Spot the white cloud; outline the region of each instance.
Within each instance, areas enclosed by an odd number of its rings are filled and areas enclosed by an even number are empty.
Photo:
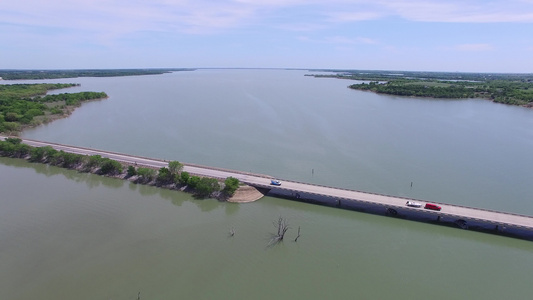
[[[388,17],[399,17],[410,21],[427,22],[450,22],[473,23],[497,23],[506,22],[533,23],[533,1],[529,0],[451,0],[444,1],[440,0],[376,0],[372,2],[355,0],[350,2],[332,0],[333,3],[341,3],[340,7],[332,5],[333,10],[326,9],[328,15],[331,21],[338,22],[352,22],[378,19]]]
[[[345,45],[363,45],[361,44],[371,45],[378,44],[377,40],[365,37],[355,37],[335,36],[331,36],[318,39],[311,38],[306,36],[301,36],[297,38],[301,41],[316,43],[328,44]]]
[[[341,12],[335,12],[327,13],[330,21],[337,22],[351,22],[364,21],[369,20],[378,19],[385,16],[384,12],[372,11],[345,11]]]
[[[164,0],[142,1],[133,1],[121,0],[112,2],[101,0],[84,1],[52,0],[45,1],[35,0],[22,0],[3,3],[0,12],[0,19],[5,23],[16,24],[26,26],[45,26],[51,28],[61,28],[95,30],[112,30],[123,32],[142,30],[156,31],[200,32],[233,27],[241,22],[249,20],[254,15],[255,7],[240,4],[234,1],[220,1],[190,0],[172,1]]]
[[[11,19],[12,21],[21,15],[27,15],[26,22],[32,16],[37,21],[42,18],[52,22],[60,23],[64,19],[68,20],[79,15],[86,15],[106,17],[117,17],[121,20],[156,21],[160,18],[164,20],[170,20],[187,25],[196,26],[203,24],[207,26],[218,25],[225,26],[233,24],[249,17],[261,17],[260,12],[270,12],[275,14],[277,9],[285,9],[299,7],[314,7],[318,14],[323,14],[337,21],[356,21],[372,19],[384,16],[397,16],[414,21],[461,22],[533,22],[533,1],[519,0],[450,0],[446,1],[436,0],[376,0],[372,2],[360,0],[331,0],[327,1],[307,0],[220,0],[216,1],[202,0],[166,0],[136,1],[120,0],[116,1],[94,0],[90,1],[72,0],[22,0],[18,1],[2,1],[2,20]]]
[[[466,0],[460,1],[456,0],[446,1],[440,1],[408,0],[396,1],[380,1],[380,7],[389,9],[393,14],[412,21],[435,22],[454,22],[477,23],[486,23],[491,22],[495,23],[502,22],[533,22],[533,4],[520,0],[498,0],[494,1],[480,0]]]
[[[490,44],[478,43],[480,44],[464,44],[456,45],[453,49],[460,51],[476,52],[483,51],[487,51],[494,50],[494,47]]]
[[[341,44],[377,44],[377,41],[373,39],[369,38],[363,37],[350,38],[341,36],[335,36],[331,37],[327,37],[324,41],[328,43]]]
[[[327,26],[323,24],[313,23],[291,23],[289,24],[279,24],[271,26],[282,30],[300,32],[307,32],[319,30],[327,28]]]
[[[533,22],[533,1],[528,0],[376,0],[372,2],[361,0],[218,0],[160,0],[144,1],[118,0],[114,1],[100,0],[20,0],[18,1],[3,1],[0,16],[1,23],[29,27],[40,27],[51,29],[80,30],[87,32],[99,32],[109,36],[126,34],[131,32],[146,31],[188,33],[204,33],[215,32],[255,25],[294,31],[306,31],[319,30],[339,22],[354,22],[379,19],[387,17],[398,17],[412,21],[429,22],[466,22],[470,23],[491,22]],[[286,16],[282,21],[277,19],[280,14]]]

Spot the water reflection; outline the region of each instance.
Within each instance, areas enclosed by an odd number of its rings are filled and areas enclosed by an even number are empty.
[[[516,299],[527,299],[531,289],[526,280],[515,279],[531,277],[533,243],[525,241],[440,226],[414,222],[268,197],[249,204],[223,203],[213,199],[197,200],[185,193],[122,182],[122,189],[110,188],[102,182],[120,180],[84,174],[69,179],[66,175],[47,178],[33,172],[40,165],[10,160],[11,164],[24,166],[25,171],[3,165],[3,158],[0,162],[0,174],[12,174],[0,181],[0,208],[0,246],[4,255],[0,261],[0,288],[7,299],[129,299],[130,291],[143,286],[142,291],[151,298],[201,299],[216,298],[223,292],[224,298],[245,299],[251,296],[258,299],[285,298],[287,289],[275,289],[290,282],[291,299],[350,299],[355,291],[366,299],[409,299],[430,294],[436,299],[463,298],[467,294],[489,289],[478,298],[501,299],[504,293],[513,293]],[[283,244],[266,249],[271,235],[276,229],[272,224],[281,216],[288,220],[290,227]],[[100,185],[88,194],[86,187],[88,180]],[[205,278],[207,273],[214,279],[207,284],[197,278]],[[16,184],[23,181],[32,182],[32,189]],[[233,239],[226,238],[233,227],[237,231]],[[497,287],[486,286],[484,282],[501,282]],[[300,225],[302,237],[294,243]],[[384,296],[377,291],[392,291]],[[235,284],[246,289],[232,289]],[[412,284],[412,278],[416,278],[416,289]],[[455,286],[451,291],[441,287]],[[380,289],[385,281],[388,289]],[[140,197],[140,190],[149,196]],[[439,282],[435,292],[433,282]],[[64,174],[72,171],[58,169]]]
[[[239,211],[242,204],[234,203],[226,203],[225,206],[225,212],[227,216],[236,215]]]
[[[127,185],[128,189],[136,192],[144,197],[150,197],[157,196],[167,200],[174,205],[180,207],[186,201],[194,204],[201,212],[210,212],[223,207],[228,215],[232,215],[238,212],[240,206],[234,204],[226,205],[226,203],[213,199],[195,199],[192,194],[176,190],[172,190],[134,183],[125,180],[100,176],[95,174],[79,172],[75,170],[71,170],[39,163],[32,163],[21,159],[5,158],[0,158],[0,163],[8,166],[20,168],[33,169],[36,173],[50,177],[60,175],[69,180],[79,183],[84,183],[89,189],[93,189],[102,186],[114,189],[119,189]]]
[[[142,185],[138,185],[137,191],[143,196],[151,196],[156,195],[160,192],[159,189],[156,188],[152,186]]]

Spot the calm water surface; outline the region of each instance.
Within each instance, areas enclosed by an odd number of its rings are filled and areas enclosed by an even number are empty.
[[[142,299],[425,299],[524,299],[530,298],[533,263],[533,243],[526,241],[394,219],[270,198],[244,205],[221,203],[214,200],[194,200],[187,194],[131,184],[127,182],[0,157],[0,191],[0,299],[136,299],[140,290]],[[291,227],[283,244],[268,248],[269,235],[276,230],[272,224],[280,215],[288,218]],[[297,227],[301,227],[301,237],[294,243]],[[235,228],[235,237],[227,236],[231,228]]]
[[[522,213],[533,214],[533,189],[529,186],[533,179],[533,110],[496,104],[483,100],[439,100],[392,97],[348,89],[349,80],[309,78],[304,71],[262,70],[200,70],[153,76],[63,79],[52,82],[80,82],[81,87],[66,91],[105,91],[111,97],[107,100],[85,104],[70,117],[23,133],[24,137],[161,158],[268,174],[282,178],[373,192]]]
[[[303,204],[267,197],[258,202],[242,205],[194,200],[186,194],[133,185],[125,182],[2,158],[0,162],[0,291],[2,299],[135,299],[140,290],[142,299],[251,299],[289,298],[293,299],[356,298],[371,299],[445,299],[475,299],[529,299],[533,262],[533,243],[525,241]],[[391,97],[347,89],[349,81],[306,77],[303,71],[260,70],[202,70],[151,76],[49,80],[45,82],[79,82],[82,86],[56,92],[105,91],[110,99],[83,104],[71,117],[23,133],[23,137],[267,174],[286,179],[533,215],[533,159],[533,110],[496,104],[482,100],[438,100]],[[279,246],[267,249],[268,236],[274,229],[272,223],[281,215],[290,220],[292,239],[301,225],[303,235],[296,244],[289,239]],[[236,228],[236,237],[228,238],[230,228]]]

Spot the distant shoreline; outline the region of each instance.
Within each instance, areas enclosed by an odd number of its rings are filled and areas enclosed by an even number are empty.
[[[159,75],[172,72],[185,71],[193,71],[196,69],[180,68],[163,68],[157,69],[83,69],[61,70],[0,70],[0,80],[30,80],[53,79],[73,78],[84,77],[113,77],[130,76],[153,75]]]
[[[374,92],[380,94],[420,98],[449,99],[463,99],[476,98],[489,100],[496,103],[533,108],[533,74],[479,74],[408,72],[400,74],[387,72],[354,73],[346,72],[342,73],[323,75],[324,74],[306,75],[318,78],[330,78],[355,80],[364,82],[350,85],[347,87],[357,90]]]

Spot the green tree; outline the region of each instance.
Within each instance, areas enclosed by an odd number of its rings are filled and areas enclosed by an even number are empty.
[[[122,165],[117,161],[107,158],[103,158],[103,162],[101,166],[100,172],[103,174],[108,174],[113,175],[120,174],[122,171]]]
[[[188,183],[188,186],[194,189],[195,189],[200,181],[200,177],[196,176],[191,176],[188,180],[187,185]]]
[[[5,121],[8,122],[14,122],[18,121],[21,116],[14,112],[9,112],[5,114]]]
[[[188,183],[190,177],[190,174],[188,172],[184,171],[179,175],[178,183],[179,183],[183,185],[189,184]]]
[[[16,144],[17,150],[17,157],[21,158],[26,156],[29,155],[32,148],[32,147],[26,144],[18,144],[17,146]]]
[[[182,164],[178,161],[172,161],[168,163],[168,167],[169,171],[173,174],[177,174],[181,172],[183,168],[183,164]]]
[[[44,114],[43,110],[36,108],[35,108],[27,110],[24,114],[24,118],[31,120],[36,116],[44,115]]]
[[[155,174],[155,170],[149,168],[139,167],[137,170],[137,174],[145,181],[150,181],[154,178]]]
[[[44,160],[45,156],[45,149],[42,147],[35,147],[30,150],[30,161],[35,162],[39,162]]]
[[[9,138],[9,137],[4,140],[7,142],[15,145],[23,143],[21,142],[23,141],[19,138]]]
[[[49,162],[53,162],[55,156],[58,151],[50,146],[46,146],[42,147],[44,151],[44,157],[45,161]]]
[[[220,186],[218,182],[219,181],[213,178],[203,177],[202,177],[196,186],[195,191],[195,195],[200,198],[209,197],[213,192],[218,191],[220,190]]]
[[[157,178],[156,179],[156,183],[159,185],[167,184],[173,182],[173,176],[171,172],[168,168],[164,167],[163,167],[159,169]]]
[[[71,168],[73,167],[82,161],[83,157],[83,155],[66,152],[65,152],[61,150],[57,154],[56,152],[55,162],[57,165],[61,165],[65,168]]]
[[[232,196],[238,188],[239,186],[239,180],[236,178],[232,177],[228,177],[224,182],[225,186],[224,185],[223,193],[229,196]]]
[[[3,132],[15,131],[19,131],[20,129],[20,125],[16,122],[11,122],[5,121],[7,122],[2,123],[3,128]]]
[[[128,165],[127,171],[127,175],[128,177],[135,176],[137,173],[135,167],[130,165],[129,167]]]
[[[15,149],[16,145],[6,141],[0,141],[0,154],[1,152],[2,156],[9,157],[13,156],[14,152],[15,154]]]
[[[89,156],[87,160],[87,164],[86,167],[88,168],[101,167],[104,161],[102,157],[99,155],[91,155],[93,156]]]

